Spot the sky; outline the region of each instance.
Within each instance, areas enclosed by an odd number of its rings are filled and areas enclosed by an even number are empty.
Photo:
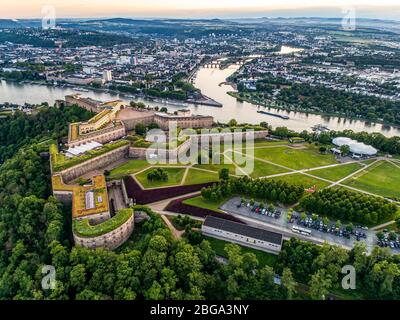
[[[0,18],[16,19],[21,18],[39,18],[45,15],[42,11],[47,6],[54,6],[57,17],[62,18],[118,17],[141,17],[146,18],[165,17],[188,18],[225,18],[283,16],[306,16],[341,17],[343,9],[354,7],[360,17],[396,19],[400,19],[400,0],[274,0],[0,0]]]

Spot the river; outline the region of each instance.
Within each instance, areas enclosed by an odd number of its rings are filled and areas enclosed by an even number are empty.
[[[195,114],[210,115],[214,117],[216,121],[223,122],[227,122],[234,117],[240,123],[249,123],[256,124],[264,121],[274,127],[281,126],[285,126],[294,131],[311,130],[311,127],[317,124],[322,124],[333,130],[338,130],[351,129],[355,131],[380,132],[388,137],[395,136],[400,136],[400,128],[386,127],[379,124],[373,124],[357,120],[352,120],[335,117],[330,117],[300,112],[289,112],[270,108],[271,112],[289,116],[290,120],[284,120],[280,118],[264,114],[257,113],[258,106],[245,102],[238,102],[235,98],[228,95],[227,92],[234,90],[230,85],[220,85],[241,66],[237,65],[232,65],[223,70],[216,68],[200,68],[197,73],[194,83],[204,94],[223,104],[222,108],[190,105],[186,106]],[[40,103],[46,101],[51,104],[58,99],[63,99],[66,95],[76,93],[72,88],[65,88],[45,86],[30,84],[19,84],[11,82],[0,81],[0,102],[7,102],[21,104],[26,102],[31,103]],[[104,101],[118,98],[129,102],[131,99],[122,95],[106,93],[97,91],[90,91],[88,92],[81,92],[81,95]],[[182,106],[167,105],[138,99],[151,106],[167,106],[170,111],[176,110],[182,108]]]

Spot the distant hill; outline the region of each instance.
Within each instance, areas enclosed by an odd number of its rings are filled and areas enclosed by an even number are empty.
[[[12,28],[25,27],[17,21],[16,20],[6,19],[0,19],[0,28]]]

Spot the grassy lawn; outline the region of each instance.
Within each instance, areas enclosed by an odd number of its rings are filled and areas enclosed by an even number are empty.
[[[145,160],[130,160],[122,165],[110,171],[110,178],[121,177],[135,173],[144,169],[150,166],[148,162]]]
[[[272,162],[278,164],[297,170],[302,169],[311,168],[333,164],[337,163],[337,162],[333,154],[320,154],[317,148],[314,146],[304,145],[308,148],[304,149],[295,149],[287,147],[264,148],[256,149],[254,151],[255,157],[267,160]]]
[[[271,164],[260,161],[261,160],[254,159],[254,169],[252,173],[249,175],[253,178],[256,178],[263,177],[276,174],[288,172],[288,170]]]
[[[344,184],[379,195],[386,197],[393,198],[400,198],[400,169],[394,165],[385,161],[381,161],[366,170],[355,176],[345,181]]]
[[[363,167],[361,164],[357,163],[352,163],[348,164],[345,164],[340,166],[324,169],[317,170],[309,172],[310,174],[323,178],[333,181],[337,181],[344,178],[349,175],[355,172]]]
[[[289,143],[289,141],[285,140],[274,141],[272,140],[255,140],[254,143],[254,147],[271,146],[284,145],[288,145]]]
[[[303,185],[304,187],[308,188],[314,186],[312,185],[316,185],[318,189],[326,188],[329,184],[327,182],[314,178],[298,173],[296,174],[292,174],[279,177],[272,178],[270,179],[276,180],[280,180],[285,181],[291,184]]]
[[[225,168],[229,169],[230,174],[235,175],[236,173],[236,166],[232,163],[225,163],[229,160],[227,158],[222,155],[221,154],[220,160],[220,164],[198,164],[194,165],[194,168],[199,168],[207,170],[214,171],[218,173],[222,168]]]
[[[278,257],[277,255],[272,254],[262,251],[251,248],[240,246],[241,248],[242,253],[251,253],[255,254],[261,266],[263,266],[267,265],[273,267],[274,267]],[[211,246],[218,256],[223,256],[221,257],[227,258],[227,254],[224,249],[225,246],[231,242],[229,242],[225,241],[206,236],[204,238],[208,241],[210,242]]]
[[[147,178],[147,174],[152,170],[156,168],[154,167],[155,168],[150,168],[147,170],[138,174],[135,176],[137,180],[141,183],[144,188],[154,188],[178,185],[180,184],[184,175],[186,169],[184,168],[179,168],[169,167],[163,168],[168,174],[168,180],[166,181],[149,181]]]
[[[368,165],[376,161],[376,159],[370,159],[362,161],[362,163],[366,164],[367,165]]]
[[[104,222],[97,225],[91,225],[89,219],[79,220],[73,220],[73,232],[82,237],[97,237],[108,233],[114,230],[123,224],[131,218],[133,214],[133,210],[129,208],[119,211],[115,216],[108,220]]]
[[[213,202],[209,200],[205,200],[202,196],[199,196],[191,198],[183,201],[184,204],[186,204],[194,206],[211,210],[216,211],[220,211],[219,207],[224,203],[231,197],[224,199],[221,200],[217,202]]]
[[[208,172],[191,168],[188,173],[184,182],[184,185],[202,184],[203,183],[218,181],[219,179],[219,174],[217,173],[212,172]]]
[[[288,145],[289,143],[289,141],[287,140],[280,140],[276,141],[263,139],[259,139],[254,141],[254,146],[255,148],[260,147],[278,146],[283,145]],[[245,145],[244,146],[245,148]]]

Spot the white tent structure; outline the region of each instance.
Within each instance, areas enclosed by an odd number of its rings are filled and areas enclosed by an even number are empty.
[[[344,145],[348,145],[351,153],[365,156],[372,156],[377,154],[378,150],[371,146],[351,139],[346,137],[337,137],[332,140],[332,143],[337,146],[340,147]]]
[[[92,141],[75,147],[69,148],[66,152],[66,156],[68,157],[72,157],[80,155],[90,150],[92,150],[102,146],[103,145],[99,143],[94,141]]]

